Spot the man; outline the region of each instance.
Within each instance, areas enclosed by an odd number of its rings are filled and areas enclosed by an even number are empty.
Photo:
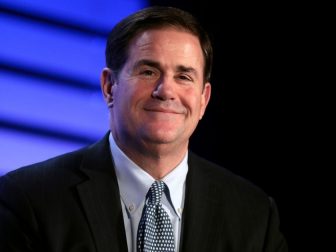
[[[272,251],[287,251],[286,242],[279,230],[279,220],[275,203],[263,191],[227,170],[197,156],[188,149],[189,139],[203,115],[209,101],[211,92],[210,78],[212,59],[212,47],[207,35],[191,15],[181,10],[168,7],[149,7],[126,18],[116,25],[109,36],[106,49],[106,66],[101,73],[101,89],[110,114],[110,130],[102,140],[86,148],[11,172],[0,179],[0,251],[46,251],[50,252],[91,251],[105,252],[120,251],[220,251],[226,252]]]

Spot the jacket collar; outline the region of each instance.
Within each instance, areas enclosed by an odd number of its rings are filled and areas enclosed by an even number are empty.
[[[189,169],[186,181],[186,191],[182,222],[181,244],[180,245],[181,251],[185,252],[206,251],[212,251],[213,241],[217,240],[218,232],[215,228],[218,227],[218,220],[219,216],[217,216],[219,211],[216,206],[220,206],[220,200],[219,200],[217,187],[208,171],[207,167],[203,167],[198,157],[189,151],[189,157],[188,161],[189,165]]]
[[[93,234],[98,252],[109,251],[127,251],[127,244],[122,212],[119,192],[117,180],[109,147],[108,138],[108,132],[102,140],[91,146],[84,153],[80,170],[86,175],[88,179],[77,186],[80,199]]]

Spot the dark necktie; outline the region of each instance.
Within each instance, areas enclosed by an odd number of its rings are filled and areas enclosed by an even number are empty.
[[[146,200],[145,204],[139,224],[137,236],[137,252],[154,252],[158,251],[163,252],[174,252],[175,250],[174,235],[171,221],[167,213],[163,208],[161,202],[162,195],[166,187],[165,183],[161,181],[155,181],[150,188],[146,196]]]

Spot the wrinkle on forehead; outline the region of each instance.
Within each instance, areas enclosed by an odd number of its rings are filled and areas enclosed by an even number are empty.
[[[138,58],[138,60],[145,59],[157,61],[161,64],[170,64],[172,60],[174,60],[175,68],[195,69],[193,71],[198,73],[198,75],[203,76],[204,60],[200,44],[198,38],[194,35],[185,31],[172,28],[167,28],[163,29],[156,29],[148,30],[135,37],[130,47],[130,57]]]

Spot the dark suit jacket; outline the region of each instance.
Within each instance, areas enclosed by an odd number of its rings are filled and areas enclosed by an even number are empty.
[[[101,141],[89,147],[36,164],[13,171],[0,178],[0,252],[18,251],[61,252],[106,252],[127,251],[127,245],[118,186],[108,142],[108,134]],[[190,153],[189,158],[189,171],[187,175],[185,202],[182,227],[180,251],[187,252],[207,251],[240,252],[264,252],[287,251],[287,246],[284,238],[279,231],[279,220],[275,204],[264,192],[243,179],[233,174],[227,170]]]

